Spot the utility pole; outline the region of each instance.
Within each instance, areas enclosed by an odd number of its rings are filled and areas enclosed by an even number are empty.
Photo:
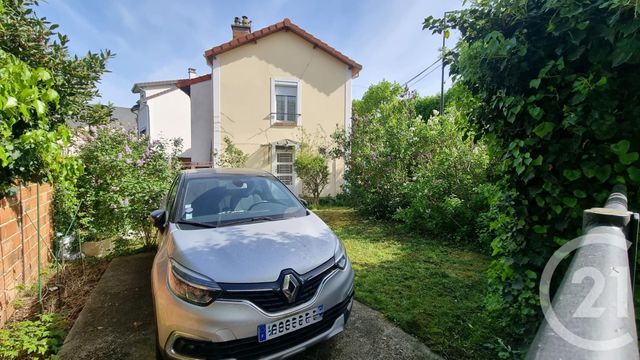
[[[442,63],[441,68],[441,86],[440,103],[440,107],[439,109],[441,116],[444,112],[444,81],[445,65],[444,61],[445,49],[445,42],[448,32],[449,31],[443,29],[442,34],[443,35],[442,42],[442,51],[441,55],[442,59],[441,58]],[[443,19],[446,25],[446,15],[456,11],[445,11]]]

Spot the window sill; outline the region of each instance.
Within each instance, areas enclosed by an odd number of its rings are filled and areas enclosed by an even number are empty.
[[[271,125],[275,127],[297,127],[298,125],[298,123],[297,122],[285,121],[272,121]]]

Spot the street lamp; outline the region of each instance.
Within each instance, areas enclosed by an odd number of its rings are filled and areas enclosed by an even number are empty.
[[[443,36],[442,43],[442,60],[441,73],[441,83],[440,106],[440,114],[442,115],[444,111],[444,74],[445,68],[444,57],[445,45],[445,41],[448,36],[448,30],[443,30],[442,32]],[[443,18],[445,24],[446,22],[446,18],[447,14],[451,14],[457,11],[445,11],[444,13],[444,17]]]

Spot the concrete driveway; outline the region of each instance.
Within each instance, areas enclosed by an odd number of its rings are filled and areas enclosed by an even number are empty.
[[[155,326],[150,286],[150,271],[154,254],[146,253],[132,256],[117,258],[112,261],[75,323],[67,337],[60,353],[60,359],[155,359]],[[351,317],[345,332],[294,357],[297,360],[340,359],[438,359],[425,345],[387,321],[377,312],[355,301]]]

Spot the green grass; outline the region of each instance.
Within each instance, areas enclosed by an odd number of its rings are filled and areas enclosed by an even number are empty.
[[[356,274],[356,299],[379,311],[405,331],[417,337],[438,354],[448,359],[470,359],[495,358],[495,354],[484,344],[497,342],[493,324],[483,311],[483,303],[486,280],[485,274],[491,258],[473,251],[453,246],[443,241],[428,239],[409,233],[396,224],[365,219],[357,215],[353,210],[342,208],[324,208],[315,211],[343,241]]]

